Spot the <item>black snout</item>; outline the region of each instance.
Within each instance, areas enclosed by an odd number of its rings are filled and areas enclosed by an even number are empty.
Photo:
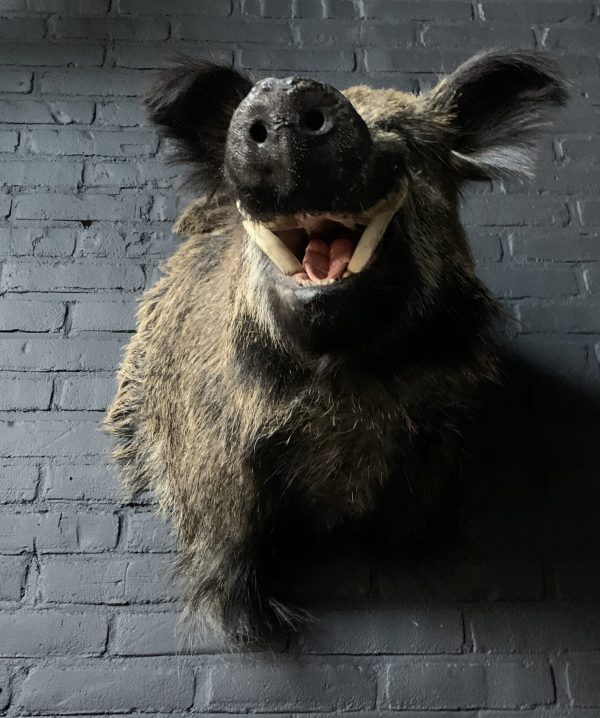
[[[257,214],[288,213],[304,211],[334,211],[345,209],[353,194],[357,194],[366,167],[371,163],[372,143],[368,128],[350,102],[334,88],[315,81],[299,78],[268,78],[256,84],[234,113],[228,133],[225,163],[227,178],[248,211]]]

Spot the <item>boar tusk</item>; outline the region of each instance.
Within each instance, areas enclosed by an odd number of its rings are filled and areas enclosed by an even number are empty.
[[[372,216],[357,245],[347,269],[347,274],[356,274],[364,268],[372,256],[394,215],[404,202],[407,192],[408,182],[404,180],[400,189],[392,195],[385,198],[375,205],[369,212]]]
[[[282,241],[270,230],[265,225],[247,220],[243,220],[243,226],[250,237],[284,274],[291,275],[303,271],[303,266]]]

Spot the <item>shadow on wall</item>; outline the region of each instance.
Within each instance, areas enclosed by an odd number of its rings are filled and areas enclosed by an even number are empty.
[[[600,547],[600,441],[600,395],[576,386],[520,357],[513,357],[506,362],[504,384],[488,390],[468,444],[472,447],[463,482],[463,497],[468,540],[442,546],[435,556],[378,557],[345,540],[307,559],[305,554],[285,572],[285,584],[290,585],[289,598],[322,610],[360,605],[449,604],[531,601],[593,600],[600,598],[600,572],[597,558]]]

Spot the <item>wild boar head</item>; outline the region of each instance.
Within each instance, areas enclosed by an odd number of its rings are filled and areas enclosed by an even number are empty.
[[[186,185],[197,194],[208,194],[218,203],[236,207],[245,229],[240,250],[240,276],[260,304],[290,340],[321,353],[373,337],[374,331],[398,322],[407,326],[452,300],[455,288],[474,279],[472,258],[458,217],[459,191],[465,181],[531,173],[535,138],[546,123],[547,110],[566,101],[565,85],[553,61],[536,53],[491,51],[473,57],[422,96],[358,85],[342,92],[320,82],[296,77],[263,79],[255,84],[233,69],[184,60],[162,71],[146,102],[152,120],[174,141],[178,159],[191,167]]]

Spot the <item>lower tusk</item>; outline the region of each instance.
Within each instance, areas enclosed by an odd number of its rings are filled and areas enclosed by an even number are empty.
[[[375,206],[373,215],[362,235],[347,267],[347,274],[355,274],[362,271],[372,256],[395,214],[404,202],[407,192],[408,184],[405,178],[400,189],[392,196],[384,199],[379,207]]]
[[[274,263],[283,273],[290,276],[298,272],[303,272],[303,266],[287,247],[272,231],[262,224],[248,220],[244,220],[243,225],[249,236]]]

